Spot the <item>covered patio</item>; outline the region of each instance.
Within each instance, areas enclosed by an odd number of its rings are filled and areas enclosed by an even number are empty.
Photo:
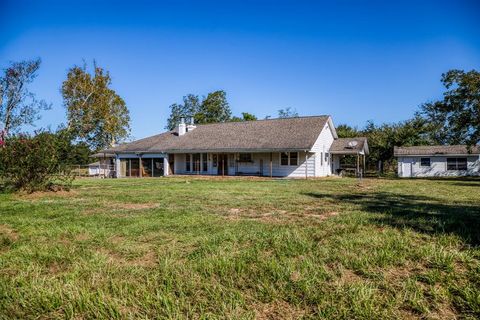
[[[332,170],[332,174],[337,175],[342,175],[351,173],[358,177],[364,176],[366,165],[366,157],[369,153],[367,138],[363,137],[357,137],[353,138],[340,138],[334,141],[330,149]]]

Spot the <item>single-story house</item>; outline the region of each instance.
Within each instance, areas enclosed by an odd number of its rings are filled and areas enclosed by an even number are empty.
[[[431,177],[454,176],[480,176],[480,146],[472,146],[470,150],[464,145],[450,145],[448,146],[428,146],[394,147],[394,155],[398,160],[398,177]]]
[[[338,139],[334,125],[330,116],[309,116],[281,119],[271,119],[252,121],[205,124],[201,125],[187,124],[183,121],[173,130],[135,141],[102,151],[99,155],[113,155],[112,160],[115,164],[115,177],[155,177],[174,174],[227,175],[251,175],[277,177],[322,177],[331,175],[341,170],[339,159],[347,154],[356,157],[358,173],[364,165],[364,158],[369,152],[366,138]]]

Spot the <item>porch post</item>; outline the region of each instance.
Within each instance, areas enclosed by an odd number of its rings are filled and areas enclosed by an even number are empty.
[[[141,177],[143,176],[142,173],[143,169],[142,156],[140,153],[139,158],[139,175],[137,176]]]
[[[308,179],[308,156],[306,150],[305,153],[305,179]]]
[[[366,156],[367,155],[363,154],[363,175],[365,175],[366,169]]]
[[[106,178],[106,172],[105,165],[106,155],[107,154],[103,153],[103,167],[104,165],[103,174],[104,178]],[[100,164],[100,169],[102,166],[102,164]]]
[[[273,158],[273,154],[271,151],[270,156],[270,175],[271,179],[273,175],[272,164]]]
[[[117,155],[115,158],[115,164],[116,178],[120,178],[121,176],[121,161],[118,157]]]
[[[225,168],[225,164],[224,157],[225,159],[225,154],[223,154],[222,157],[222,177],[224,176]]]
[[[357,164],[356,173],[357,177],[359,177],[360,161],[359,156],[360,158],[360,154],[358,152],[357,154]]]
[[[167,153],[166,157],[163,158],[164,175],[164,176],[168,176],[169,174],[169,166],[168,155]]]

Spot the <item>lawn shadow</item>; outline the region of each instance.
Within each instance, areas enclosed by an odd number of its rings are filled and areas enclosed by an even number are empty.
[[[453,233],[459,236],[467,243],[473,246],[480,246],[480,204],[474,204],[452,203],[450,204],[442,203],[437,199],[430,197],[416,195],[396,194],[385,192],[377,192],[361,194],[356,193],[346,194],[330,194],[315,192],[304,193],[303,194],[317,199],[321,199],[334,202],[341,204],[358,206],[360,210],[376,214],[385,214],[372,216],[374,223],[385,225],[390,225],[397,228],[410,228],[416,231],[429,234],[446,233]]]

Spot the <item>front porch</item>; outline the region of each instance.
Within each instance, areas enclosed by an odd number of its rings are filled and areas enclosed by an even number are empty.
[[[173,170],[173,174],[194,175],[244,176],[283,177],[313,177],[315,174],[314,154],[309,152],[287,151],[289,152],[268,152],[246,153],[235,152],[225,153],[210,152],[204,153],[182,153],[174,154],[175,159]]]

